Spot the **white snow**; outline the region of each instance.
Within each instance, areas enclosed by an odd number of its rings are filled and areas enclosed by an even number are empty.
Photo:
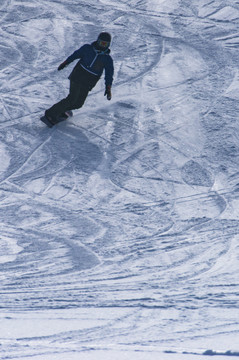
[[[188,360],[239,358],[238,262],[239,256],[239,177],[238,30],[239,3],[233,0],[197,1],[162,0],[154,1],[99,0],[31,0],[2,0],[0,7],[1,30],[0,53],[0,264],[0,355],[1,359],[66,360],[112,359],[117,360]],[[68,78],[74,63],[59,73],[56,68],[70,54],[86,42],[92,42],[103,29],[113,34],[111,52],[116,67],[111,102],[105,99],[103,78],[91,92],[83,108],[75,112],[71,119],[50,129],[38,120],[45,109],[68,94]]]

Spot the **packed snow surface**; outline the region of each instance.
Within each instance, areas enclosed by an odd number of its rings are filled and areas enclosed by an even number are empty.
[[[227,359],[232,356],[239,357],[239,273],[238,269],[239,251],[239,71],[239,0],[230,0],[1,0],[0,9],[0,112],[0,285],[0,359],[65,360],[155,360]],[[113,38],[111,49],[115,70],[111,102],[104,97],[104,78],[100,81],[90,94],[83,108],[75,111],[73,118],[50,129],[38,120],[47,108],[67,95],[69,83],[67,78],[75,63],[58,73],[57,66],[83,44],[93,42],[101,31],[109,31]]]

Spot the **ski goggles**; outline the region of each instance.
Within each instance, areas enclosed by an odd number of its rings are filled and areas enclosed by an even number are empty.
[[[110,42],[104,40],[100,40],[100,38],[97,42],[100,47],[103,48],[108,48],[110,44]]]

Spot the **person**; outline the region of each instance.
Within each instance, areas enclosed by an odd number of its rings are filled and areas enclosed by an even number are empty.
[[[105,92],[104,94],[110,101],[112,96],[111,91],[114,69],[113,60],[110,54],[111,35],[107,32],[101,32],[96,40],[90,44],[85,44],[68,57],[64,62],[59,65],[58,70],[62,70],[72,62],[77,59],[79,60],[73,69],[69,77],[70,83],[70,88],[68,96],[57,103],[45,111],[45,117],[47,120],[47,126],[51,127],[72,115],[72,110],[81,108],[83,105],[89,93],[95,86],[99,80],[104,70],[105,73]]]

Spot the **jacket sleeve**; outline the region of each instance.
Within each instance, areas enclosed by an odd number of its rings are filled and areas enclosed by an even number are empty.
[[[108,55],[107,57],[107,61],[105,67],[105,86],[111,86],[113,82],[114,67],[112,58]]]
[[[77,59],[81,59],[83,54],[85,50],[85,47],[88,45],[83,45],[82,47],[77,50],[66,59],[66,63],[68,64],[72,62]]]

